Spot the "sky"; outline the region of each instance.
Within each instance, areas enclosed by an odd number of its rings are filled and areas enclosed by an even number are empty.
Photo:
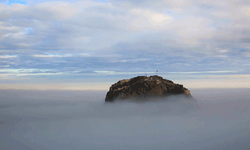
[[[67,0],[0,0],[0,88],[39,89],[108,89],[111,84],[123,78],[129,78],[139,75],[153,75],[157,73],[165,78],[181,83],[188,88],[200,88],[250,87],[250,35],[250,2],[246,0],[167,0]]]

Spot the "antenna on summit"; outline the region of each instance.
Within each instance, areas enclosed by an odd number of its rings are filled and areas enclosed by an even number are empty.
[[[158,71],[157,69],[156,72],[156,76],[158,72]]]

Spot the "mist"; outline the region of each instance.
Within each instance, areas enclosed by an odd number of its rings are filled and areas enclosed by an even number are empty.
[[[250,149],[250,145],[249,141],[250,137],[250,89],[191,89],[191,93],[198,103],[199,108],[191,109],[193,105],[176,105],[175,101],[179,101],[184,100],[179,96],[170,97],[168,101],[164,100],[160,101],[152,101],[143,103],[123,102],[108,104],[103,103],[107,91],[60,91],[56,90],[46,91],[24,90],[0,90],[0,150],[42,150],[46,149],[57,150],[107,150],[126,150],[130,149],[147,150],[164,150],[169,149],[173,150],[188,149],[193,150],[198,149],[212,150],[245,149]]]

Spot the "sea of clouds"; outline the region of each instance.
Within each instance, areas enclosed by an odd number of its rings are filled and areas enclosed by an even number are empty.
[[[198,103],[199,108],[191,110],[187,109],[174,105],[170,102],[166,101],[139,103],[123,102],[112,104],[104,104],[104,100],[106,91],[46,91],[24,90],[0,90],[0,150],[42,150],[46,149],[51,150],[134,150],[167,150],[165,149],[175,150],[188,149],[193,150],[198,149],[209,150],[250,149],[250,89],[191,89],[191,93]],[[171,97],[172,100],[179,100],[179,97]]]

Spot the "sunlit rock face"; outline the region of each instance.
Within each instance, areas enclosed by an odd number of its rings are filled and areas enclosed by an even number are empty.
[[[184,87],[182,86],[184,85],[176,84],[169,80],[164,79],[159,76],[155,75],[150,77],[144,76],[139,76],[129,79],[127,79],[121,80],[111,86],[109,91],[108,91],[106,95],[105,102],[112,102],[120,100],[144,101],[153,100],[151,99],[156,100],[175,95],[182,96],[186,98],[187,99],[193,99],[191,95],[189,90]]]

